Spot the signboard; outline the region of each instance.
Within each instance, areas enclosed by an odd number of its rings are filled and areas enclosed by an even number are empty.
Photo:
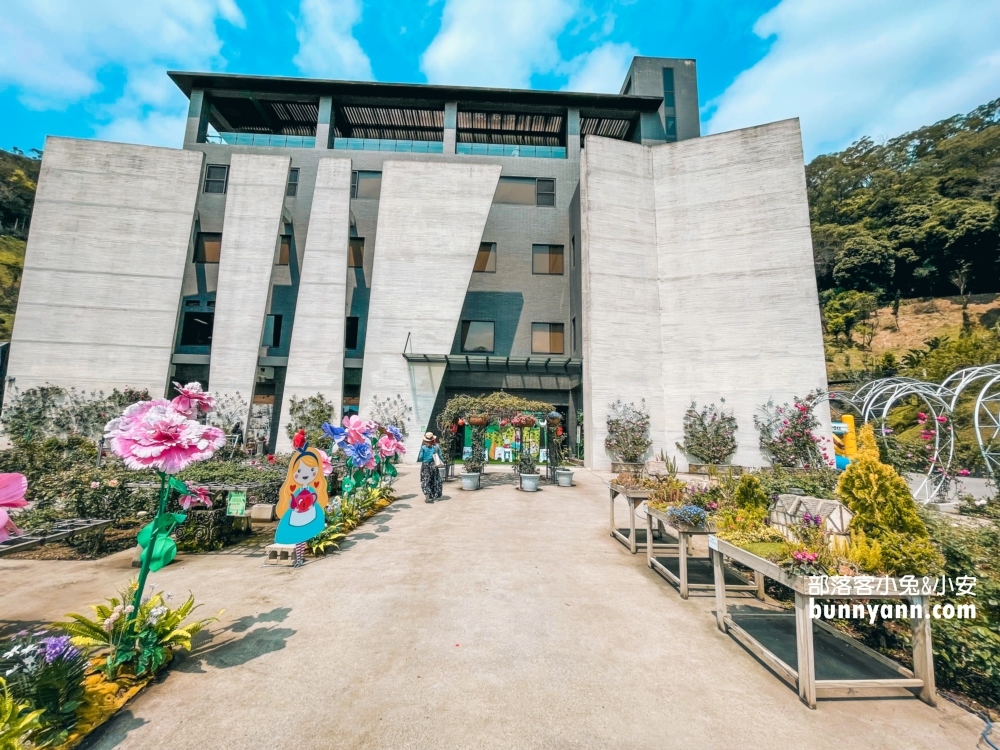
[[[242,491],[231,491],[228,493],[227,506],[227,515],[232,516],[244,516],[246,513],[246,493]]]
[[[708,535],[708,545],[711,550],[718,551],[718,541],[715,535]]]
[[[850,427],[846,424],[842,422],[831,422],[831,429],[834,435],[846,435],[850,431]]]

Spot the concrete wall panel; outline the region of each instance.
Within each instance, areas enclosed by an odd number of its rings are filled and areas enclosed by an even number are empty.
[[[289,405],[291,398],[312,396],[319,392],[335,404],[335,420],[341,406],[343,387],[344,329],[338,314],[344,307],[346,298],[348,246],[350,211],[351,160],[339,158],[323,158],[319,162],[297,300],[295,322],[290,346],[276,450],[286,452],[292,449],[285,429],[290,420]]]
[[[581,217],[582,322],[585,458],[588,468],[609,470],[611,459],[604,447],[609,404],[620,398],[627,403],[645,400],[654,426],[664,424],[661,392],[655,384],[661,365],[658,306],[657,259],[655,252],[655,206],[653,196],[653,178],[649,149],[641,145],[589,137],[581,161],[580,213]]]
[[[165,393],[178,306],[204,155],[199,152],[49,137],[46,143],[26,255],[8,371],[20,391],[46,383],[83,389],[147,388],[154,397]]]
[[[266,312],[290,162],[289,157],[242,154],[234,154],[231,159],[218,276],[211,358],[210,387],[218,396],[239,393],[249,404],[254,388],[264,320]]]
[[[389,161],[384,163],[373,269],[361,393],[360,413],[367,416],[373,395],[383,398],[400,394],[415,410],[407,446],[411,459],[427,426],[444,372],[444,365],[410,365],[402,355],[409,334],[408,352],[442,354],[450,352],[466,292],[501,170],[500,165]]]
[[[652,148],[656,204],[663,356],[662,385],[666,415],[664,443],[670,447],[683,439],[682,416],[692,401],[704,404],[724,398],[737,417],[739,448],[732,462],[743,465],[763,465],[752,417],[769,398],[782,403],[827,384],[813,261],[800,132],[796,119]],[[825,405],[819,412],[824,436],[829,436],[829,412]]]

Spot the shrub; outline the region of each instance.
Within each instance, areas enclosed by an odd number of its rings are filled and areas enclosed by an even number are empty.
[[[113,680],[121,675],[136,677],[156,673],[168,663],[175,648],[191,649],[191,638],[217,617],[183,623],[195,608],[193,595],[175,610],[166,605],[162,593],[157,593],[143,600],[136,613],[130,603],[135,597],[137,583],[133,582],[115,597],[110,598],[107,603],[92,606],[95,615],[94,619],[78,614],[70,614],[71,622],[54,625],[72,637],[74,644],[81,647],[106,650],[103,668],[108,679]]]
[[[713,404],[699,410],[693,401],[683,418],[684,444],[677,443],[678,448],[703,461],[713,464],[724,464],[730,459],[737,449],[735,433],[738,428],[736,418],[731,411],[727,412]],[[726,399],[720,399],[724,405]]]
[[[398,393],[395,397],[387,397],[381,401],[376,395],[372,397],[371,419],[384,425],[391,425],[398,428],[404,438],[409,436],[407,426],[413,416],[413,410]]]
[[[777,406],[770,400],[759,409],[759,415],[754,415],[754,424],[758,431],[760,448],[774,466],[793,467],[801,466],[806,468],[828,465],[826,451],[813,431],[820,425],[813,412],[813,403],[816,393],[811,393],[805,398],[794,398],[794,404]]]
[[[650,426],[650,416],[645,407],[644,398],[638,408],[634,403],[624,404],[620,399],[609,405],[611,412],[607,419],[607,435],[605,439],[605,447],[613,456],[617,456],[622,462],[639,462],[652,444],[649,434]]]
[[[464,468],[467,473],[481,473],[485,464],[485,444],[486,426],[473,426],[471,437],[471,451],[469,457],[464,460]],[[521,454],[529,452],[526,446],[522,446]]]
[[[42,711],[37,727],[31,732],[31,741],[37,746],[53,746],[63,744],[77,724],[77,711],[84,698],[83,682],[88,664],[88,654],[72,645],[69,637],[40,631],[35,633],[21,632],[3,646],[0,655],[0,672],[6,676],[9,688],[16,701],[23,701],[32,709]]]
[[[304,429],[308,440],[311,445],[329,445],[329,440],[322,428],[323,423],[329,422],[333,417],[335,407],[333,403],[325,398],[322,394],[318,393],[316,395],[302,398],[292,397],[289,402],[289,411],[290,419],[286,429],[287,435],[291,440],[300,429]],[[339,419],[333,422],[339,425]]]
[[[148,391],[126,388],[123,392],[115,388],[109,396],[99,391],[86,392],[49,385],[45,385],[21,392],[14,388],[14,395],[3,411],[3,424],[5,432],[15,444],[41,440],[53,437],[62,438],[78,436],[94,442],[102,436],[106,423],[131,404],[151,398]]]
[[[881,546],[884,572],[894,575],[912,574],[922,576],[935,574],[941,565],[941,557],[929,542],[927,528],[919,515],[906,481],[890,467],[880,461],[872,427],[867,423],[860,432],[858,458],[843,471],[838,487],[838,494],[854,515],[851,524],[852,531],[860,531]]]
[[[769,498],[788,492],[793,489],[801,490],[810,496],[826,499],[837,499],[836,489],[841,474],[831,467],[814,467],[807,470],[800,470],[792,473],[779,466],[755,472],[755,476],[760,480],[762,488]]]
[[[770,498],[764,490],[759,478],[753,474],[745,474],[740,476],[734,492],[734,499],[738,508],[745,509],[753,508],[767,510],[770,504]]]

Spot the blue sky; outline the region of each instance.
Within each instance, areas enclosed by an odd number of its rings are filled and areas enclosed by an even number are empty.
[[[843,147],[863,134],[882,139],[972,108],[1000,95],[1000,3],[983,0],[442,0],[87,0],[2,0],[0,8],[0,147],[41,148],[47,134],[179,146],[186,101],[165,75],[167,69],[206,70],[256,74],[617,92],[633,54],[697,58],[703,132],[718,132],[794,116],[801,117],[806,157]]]

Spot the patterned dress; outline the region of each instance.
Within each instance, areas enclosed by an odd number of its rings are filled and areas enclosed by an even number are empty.
[[[436,445],[432,448],[423,445],[417,458],[421,463],[421,471],[420,475],[421,489],[426,498],[430,500],[437,499],[442,496],[442,480],[438,467],[434,465],[433,458],[435,454],[440,455],[439,449]]]

